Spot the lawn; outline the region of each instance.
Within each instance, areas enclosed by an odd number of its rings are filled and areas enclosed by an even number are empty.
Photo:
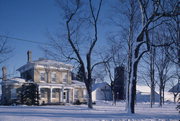
[[[56,106],[0,106],[0,121],[72,121],[104,121],[177,121],[180,119],[180,115],[176,109],[175,110],[176,105],[172,104],[164,104],[162,108],[158,107],[158,104],[154,105],[154,107],[150,108],[149,104],[145,103],[138,103],[136,106],[136,114],[127,114],[124,107],[125,107],[125,103],[123,102],[118,102],[116,106],[111,104],[111,102],[98,102],[95,106],[94,104],[94,109],[89,109],[88,110],[87,105],[78,105]]]

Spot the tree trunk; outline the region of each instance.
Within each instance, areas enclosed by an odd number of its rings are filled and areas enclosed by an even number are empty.
[[[164,105],[164,93],[165,87],[163,85],[162,94],[163,94],[162,98],[162,102]]]
[[[129,97],[129,105],[130,105],[128,109],[129,114],[130,113],[134,113],[133,114],[135,113],[135,108],[136,94],[136,86],[137,80],[136,82],[137,76],[137,71],[138,61],[136,61],[135,63],[134,61],[132,68],[133,66],[133,72],[132,73],[133,75],[130,81],[130,86],[131,90],[129,91],[131,91],[129,95],[130,99]]]
[[[93,108],[92,103],[92,93],[91,92],[93,91],[89,90],[88,93],[88,108],[92,109]]]
[[[174,93],[174,103],[176,103],[176,100],[177,94]]]
[[[93,108],[92,103],[92,83],[90,83],[90,82],[87,78],[85,82],[85,83],[88,95],[87,104],[88,104],[88,108],[92,109]]]
[[[159,93],[160,95],[159,106],[162,107],[162,86],[160,86]]]
[[[129,91],[130,81],[130,77],[126,83],[126,110],[128,110],[129,102]]]
[[[129,98],[130,84],[131,77],[132,75],[131,76],[132,70],[132,36],[129,36],[128,47],[128,65],[127,63],[128,69],[128,78],[126,84],[126,110],[128,110],[129,102]],[[130,34],[132,32],[130,28]]]
[[[116,103],[114,91],[112,91],[113,101],[113,105],[116,105]]]
[[[151,47],[150,50],[150,74],[151,84],[150,88],[151,88],[150,103],[150,107],[152,108],[152,106],[155,102],[155,83],[154,74],[155,76],[154,71],[154,67],[155,63],[154,65],[155,52],[155,48]]]
[[[154,82],[152,82],[151,85],[151,90],[150,101],[151,105],[150,103],[152,109],[152,106],[155,102],[155,89]]]
[[[87,62],[87,68],[88,76],[86,82],[87,80],[87,85],[88,89],[87,87],[88,93],[89,96],[88,97],[88,108],[92,108],[91,109],[93,108],[92,103],[92,79],[91,75],[92,77],[91,72],[91,55],[89,52],[86,56]]]

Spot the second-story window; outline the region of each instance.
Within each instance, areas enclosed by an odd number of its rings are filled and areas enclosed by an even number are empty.
[[[56,82],[56,72],[52,72],[51,75],[51,82]]]
[[[63,82],[67,82],[68,76],[67,77],[67,72],[63,72],[62,75]]]
[[[40,72],[40,81],[45,82],[45,72]]]

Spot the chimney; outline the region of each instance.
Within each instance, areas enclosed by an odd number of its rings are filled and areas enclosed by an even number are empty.
[[[27,61],[28,63],[32,62],[32,53],[33,52],[29,51],[27,53]]]
[[[5,81],[7,80],[7,70],[5,66],[3,66],[2,69],[2,80]]]

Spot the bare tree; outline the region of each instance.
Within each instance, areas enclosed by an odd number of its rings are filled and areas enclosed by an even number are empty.
[[[139,6],[141,10],[142,22],[142,28],[137,36],[135,43],[135,47],[133,48],[132,61],[132,65],[131,70],[132,72],[130,80],[129,101],[128,112],[131,113],[135,113],[135,103],[136,93],[137,75],[137,71],[139,62],[143,55],[149,51],[150,49],[150,43],[149,32],[152,28],[152,27],[152,23],[156,22],[156,24],[153,28],[155,28],[159,25],[163,23],[164,19],[167,17],[171,17],[180,14],[176,11],[178,6],[178,1],[176,1],[174,8],[170,8],[168,4],[168,2],[164,2],[159,0],[145,1],[147,0],[138,0],[139,2]],[[168,10],[164,8],[168,7]],[[144,51],[143,48],[143,47],[145,47]]]
[[[141,70],[140,72],[139,70],[139,78],[143,80],[144,80],[147,85],[148,86],[149,86],[151,91],[150,92],[150,105],[151,109],[152,107],[155,102],[155,89],[157,82],[157,80],[155,80],[155,73],[156,75],[155,70],[156,72],[155,68],[156,52],[156,48],[151,46],[149,53],[145,54],[147,55],[142,58],[143,62],[140,64]]]
[[[157,69],[159,81],[159,88],[160,100],[159,105],[162,106],[162,102],[164,105],[164,92],[167,81],[170,80],[171,76],[169,75],[170,67],[170,61],[167,56],[164,52],[165,51],[164,48],[160,48],[161,50],[161,52],[159,52],[158,58],[155,63]]]
[[[119,67],[123,65],[125,61],[125,53],[122,53],[122,50],[125,49],[121,47],[123,47],[120,43],[119,45],[119,41],[114,38],[116,36],[112,35],[109,35],[108,40],[109,40],[109,44],[108,48],[105,53],[104,52],[105,57],[102,57],[103,62],[105,62],[104,65],[105,71],[110,81],[110,85],[112,93],[113,99],[113,104],[116,104],[115,87],[114,89],[115,83],[114,84],[115,78],[118,78],[119,74],[115,74],[115,68]],[[108,62],[104,60],[107,58],[110,57]]]
[[[177,78],[178,84],[180,83],[180,20],[179,16],[175,16],[170,23],[167,23],[168,29],[169,35],[170,33],[170,38],[174,43],[170,45],[166,51],[167,51],[167,55],[171,61],[175,64],[177,65],[175,65],[176,67],[176,74],[175,74]],[[171,90],[172,94],[173,92],[174,98],[174,103],[178,94],[179,95],[178,89],[179,87],[178,85],[177,91],[175,91]],[[171,81],[172,88],[174,86],[175,86],[173,81]]]
[[[167,32],[169,32],[169,38],[173,43],[169,46],[167,50],[166,49],[169,59],[180,67],[180,27],[179,23],[180,25],[180,20],[179,16],[174,16],[171,21],[166,23],[166,24],[168,27]]]
[[[150,104],[152,109],[152,106],[155,102],[155,48],[151,47],[150,50],[150,83],[151,81],[150,86],[151,92],[150,99]]]
[[[81,78],[85,84],[87,89],[88,97],[88,106],[89,108],[93,108],[92,103],[92,85],[93,81],[92,77],[92,73],[95,66],[101,63],[102,62],[92,62],[92,54],[96,44],[98,40],[98,23],[102,4],[102,0],[96,1],[96,3],[92,2],[92,0],[89,0],[87,4],[84,0],[84,5],[81,0],[56,0],[59,6],[63,12],[65,22],[66,34],[65,34],[61,36],[59,36],[59,34],[57,39],[51,38],[52,41],[51,46],[56,53],[55,53],[51,50],[45,50],[51,55],[55,57],[61,57],[71,61],[74,60],[77,65],[79,65],[79,73],[81,73]]]
[[[113,10],[114,14],[111,18],[113,25],[118,26],[120,31],[113,32],[111,36],[111,38],[107,38],[114,44],[108,44],[111,45],[111,50],[110,48],[109,53],[113,54],[114,57],[112,57],[118,59],[115,61],[113,61],[115,59],[112,59],[112,60],[111,64],[113,62],[117,62],[113,64],[114,65],[113,68],[120,66],[120,65],[124,65],[127,67],[126,70],[127,79],[126,84],[126,100],[129,100],[129,95],[128,97],[129,91],[129,85],[131,73],[132,59],[132,50],[134,45],[135,37],[136,33],[137,35],[137,30],[139,29],[140,19],[139,17],[140,13],[138,7],[138,3],[135,1],[137,0],[130,0],[126,1],[119,1],[113,6]],[[113,76],[113,74],[110,74],[108,75]],[[124,21],[126,21],[126,24],[124,24]],[[127,107],[129,101],[127,101]],[[113,66],[111,65],[110,65],[111,68]],[[117,63],[119,60],[119,64]],[[112,76],[111,79],[109,80],[112,80]],[[108,70],[113,70],[111,69],[110,69]]]
[[[169,32],[164,30],[167,30],[168,26],[167,28],[166,24],[163,26],[159,27],[159,29],[157,29],[156,35],[156,39],[158,44],[162,46],[158,47],[156,47],[157,54],[155,62],[155,66],[157,70],[157,75],[158,75],[157,77],[159,81],[158,86],[159,84],[159,88],[160,100],[159,104],[161,107],[163,103],[164,105],[164,92],[166,85],[167,81],[169,81],[174,75],[174,73],[171,73],[172,68],[174,63],[172,63],[172,62],[168,55],[168,51],[167,51],[169,47],[169,45],[164,44],[166,43],[170,43],[171,41],[169,34]]]
[[[0,36],[0,64],[9,59],[10,58],[9,54],[14,50],[8,45],[8,38],[5,36]]]
[[[170,84],[172,88],[168,91],[171,92],[173,94],[174,98],[174,103],[176,103],[176,100],[178,96],[180,93],[179,89],[180,91],[180,79],[179,81],[180,76],[179,78],[180,74],[179,76],[178,72],[176,76],[178,77],[174,79],[178,79],[176,84],[174,81],[171,81]]]

